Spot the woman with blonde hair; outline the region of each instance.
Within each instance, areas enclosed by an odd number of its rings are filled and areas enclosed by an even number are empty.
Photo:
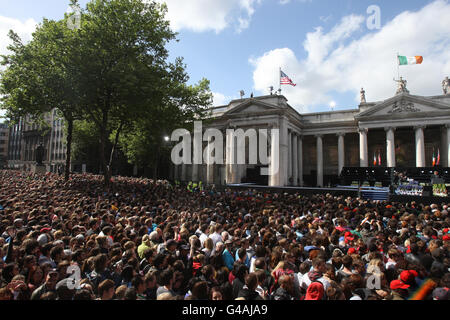
[[[209,260],[210,257],[214,252],[213,240],[212,239],[208,237],[209,238],[206,238],[203,245],[204,245],[204,249],[203,247],[202,251],[204,253],[206,260]]]

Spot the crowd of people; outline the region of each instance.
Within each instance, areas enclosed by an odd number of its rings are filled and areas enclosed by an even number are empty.
[[[449,204],[439,203],[428,205],[367,200],[328,194],[309,196],[253,190],[240,191],[210,187],[193,189],[166,181],[114,176],[109,186],[105,188],[102,175],[73,174],[68,181],[57,174],[35,175],[15,170],[1,170],[0,178],[0,300],[346,300],[448,300],[450,284],[450,229]]]

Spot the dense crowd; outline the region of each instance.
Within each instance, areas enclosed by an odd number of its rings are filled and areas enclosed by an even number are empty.
[[[109,187],[104,187],[102,176],[73,174],[68,182],[57,174],[35,175],[18,171],[2,170],[0,177],[0,300],[234,300],[448,300],[450,284],[449,260],[450,234],[449,204],[392,203],[384,201],[372,201],[328,194],[309,196],[251,190],[243,191],[192,188],[143,178],[113,177]]]

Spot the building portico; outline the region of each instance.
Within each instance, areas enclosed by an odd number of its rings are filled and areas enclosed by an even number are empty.
[[[383,101],[367,102],[362,90],[361,102],[356,109],[300,114],[288,104],[288,100],[282,95],[272,95],[230,101],[229,105],[211,108],[210,119],[203,129],[212,128],[219,129],[227,139],[224,145],[224,164],[197,165],[191,170],[184,169],[178,177],[187,181],[201,180],[216,184],[261,183],[271,186],[318,186],[323,187],[336,182],[339,175],[344,167],[421,167],[432,166],[433,154],[436,160],[439,152],[440,167],[450,167],[450,94],[427,97],[413,95],[406,91],[399,90],[393,97]],[[253,141],[247,134],[239,146],[237,139],[229,129],[237,130],[241,129],[247,133],[250,129],[267,131],[268,138],[265,146],[260,144],[265,142],[260,135]],[[255,162],[250,161],[249,144],[266,148],[269,163]],[[245,158],[238,159],[238,149],[245,152]],[[260,174],[261,168],[266,168],[268,175],[264,177]],[[272,163],[279,159],[279,168],[272,168]],[[279,141],[278,150],[271,140],[275,138]],[[274,136],[273,129],[278,129],[278,136]]]

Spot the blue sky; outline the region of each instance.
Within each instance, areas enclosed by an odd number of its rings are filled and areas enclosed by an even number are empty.
[[[368,101],[387,99],[394,94],[396,86],[392,79],[397,73],[395,62],[395,53],[409,56],[424,55],[423,65],[401,67],[401,74],[408,79],[408,87],[412,94],[431,95],[443,94],[439,84],[450,71],[450,5],[447,0],[428,1],[411,0],[405,1],[341,0],[166,0],[169,11],[168,17],[180,40],[169,45],[172,60],[178,56],[184,57],[192,84],[205,77],[211,81],[211,88],[215,95],[215,105],[225,104],[231,99],[239,97],[239,92],[242,88],[248,97],[252,91],[256,95],[267,94],[270,84],[278,89],[278,67],[282,68],[298,86],[283,86],[283,92],[291,105],[301,112],[329,111],[332,104],[335,110],[357,108],[360,88],[364,87]],[[16,30],[26,39],[33,30],[33,25],[44,17],[55,19],[61,18],[68,8],[69,0],[0,0],[0,53],[5,52],[5,32],[11,27]],[[381,28],[368,29],[367,22],[371,15],[366,12],[370,5],[378,5],[381,15]],[[79,3],[84,7],[88,0],[83,0]]]

